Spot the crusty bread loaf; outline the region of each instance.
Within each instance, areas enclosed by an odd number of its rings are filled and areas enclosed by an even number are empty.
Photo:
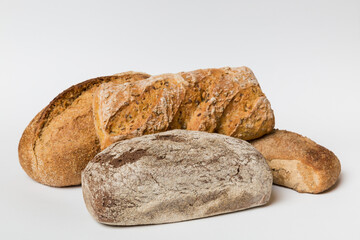
[[[199,70],[186,73],[160,75],[149,78],[147,74],[130,72],[107,77],[101,77],[83,82],[66,90],[58,96],[34,118],[24,132],[19,144],[19,157],[21,165],[30,177],[41,183],[52,186],[67,186],[80,184],[80,174],[86,165],[100,150],[100,141],[101,149],[118,140],[179,128],[212,132],[216,132],[248,140],[256,138],[270,132],[274,126],[274,116],[269,102],[263,94],[257,81],[251,70],[245,67]]]
[[[307,138],[295,133],[283,130],[274,130],[272,133],[264,136],[251,142],[251,144],[263,154],[273,172],[274,182],[276,184],[291,188],[299,192],[314,193],[319,193],[325,191],[335,184],[341,171],[341,166],[339,161],[335,154],[327,149],[317,144],[313,141]]]
[[[255,139],[271,131],[274,126],[274,116],[269,102],[263,93],[254,75],[250,69],[245,67],[233,68],[207,69],[175,74],[167,74],[149,77],[145,80],[129,83],[120,84],[113,82],[104,83],[97,90],[94,97],[94,103],[95,125],[102,149],[117,141],[143,135],[174,129],[182,129],[215,132],[247,140]]]
[[[98,154],[87,166],[82,174],[82,187],[84,198],[87,208],[93,217],[99,222],[111,225],[130,225],[153,224],[182,221],[236,211],[266,204],[270,197],[272,186],[272,175],[270,169],[262,155],[255,148],[245,141],[219,134],[213,134],[197,131],[173,130],[166,132],[148,135],[117,142]]]
[[[93,117],[92,104],[93,94],[95,90],[101,83],[108,82],[118,83],[135,81],[149,77],[149,75],[142,73],[129,72],[107,77],[100,77],[86,81],[71,87],[60,94],[32,120],[22,135],[18,148],[20,164],[28,175],[35,180],[41,183],[52,186],[67,186],[80,184],[81,176],[81,172],[85,167],[89,160],[93,158],[100,150],[99,142],[95,132]]]

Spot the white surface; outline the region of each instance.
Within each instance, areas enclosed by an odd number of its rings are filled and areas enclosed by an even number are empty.
[[[360,163],[358,150],[360,130],[359,124],[360,38],[360,1],[196,1],[8,1],[0,0],[0,66],[1,92],[0,96],[1,112],[1,149],[2,161],[0,179],[0,239],[11,239],[192,239],[360,239]],[[58,189],[44,186],[33,181],[25,174],[18,163],[17,145],[23,131],[32,118],[60,92],[74,84],[93,77],[131,70],[142,71],[155,74],[204,68],[243,65],[252,68],[275,111],[277,128],[292,130],[307,136],[333,151],[339,158],[342,164],[341,178],[336,188],[329,192],[318,195],[302,194],[280,187],[274,187],[271,201],[267,206],[225,215],[180,223],[140,227],[109,227],[96,223],[88,213],[83,202],[80,187]]]

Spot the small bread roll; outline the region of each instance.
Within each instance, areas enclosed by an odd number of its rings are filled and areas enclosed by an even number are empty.
[[[319,193],[325,191],[335,184],[339,176],[341,170],[341,166],[339,161],[335,154],[329,150],[309,139],[298,134],[284,130],[275,130],[271,133],[250,143],[263,154],[273,172],[273,180],[275,184],[287,187],[303,193]]]

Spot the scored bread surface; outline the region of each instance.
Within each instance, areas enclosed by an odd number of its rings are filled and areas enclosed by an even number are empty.
[[[96,155],[100,150],[99,142],[95,132],[93,117],[92,100],[95,89],[101,84],[105,82],[115,82],[120,83],[124,82],[135,81],[149,77],[149,75],[141,73],[129,72],[117,75],[92,79],[71,87],[60,94],[34,118],[25,130],[19,144],[19,160],[21,165],[27,174],[35,180],[41,183],[52,186],[67,186],[80,184],[80,176],[82,171],[90,159]]]
[[[269,102],[262,91],[254,75],[250,69],[245,67],[233,68],[206,69],[174,74],[167,74],[151,77],[145,80],[135,82],[120,84],[112,82],[102,84],[97,90],[94,97],[94,111],[96,131],[100,141],[102,149],[117,141],[134,137],[175,129],[184,129],[219,133],[247,140],[258,138],[272,130],[274,126],[274,115]]]
[[[178,128],[183,129],[215,132],[247,140],[257,138],[272,131],[274,124],[274,116],[269,102],[263,93],[252,71],[245,67],[233,68],[207,69],[175,74],[165,74],[151,77],[147,74],[142,73],[128,72],[111,76],[92,79],[71,87],[60,94],[34,118],[25,130],[19,144],[19,160],[22,167],[29,176],[40,183],[57,187],[81,184],[80,174],[90,160],[100,151],[114,142],[120,140]]]

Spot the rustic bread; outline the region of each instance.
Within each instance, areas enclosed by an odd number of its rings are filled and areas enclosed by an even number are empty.
[[[251,70],[245,67],[198,70],[189,73],[167,74],[153,77],[147,81],[141,81],[150,77],[146,74],[130,72],[107,77],[102,77],[85,81],[66,90],[58,96],[34,118],[24,132],[19,144],[19,159],[22,166],[29,176],[39,182],[47,185],[60,187],[80,184],[80,174],[86,165],[100,150],[100,141],[102,149],[117,140],[178,128],[182,128],[212,132],[216,132],[249,140],[263,135],[271,131],[274,125],[274,116],[269,102],[262,92],[256,79]]]
[[[325,191],[335,184],[341,171],[341,166],[339,161],[335,154],[327,149],[317,144],[313,141],[307,138],[295,133],[283,130],[275,130],[271,133],[250,143],[261,152],[267,161],[273,173],[274,183],[291,188],[299,192],[314,193],[319,193]]]
[[[117,141],[143,135],[175,129],[185,129],[219,133],[247,140],[255,139],[271,131],[274,126],[274,115],[269,102],[263,93],[254,75],[250,69],[245,67],[233,68],[207,69],[175,74],[168,74],[153,76],[141,81],[120,84],[113,82],[104,83],[97,90],[94,97],[94,111],[96,131],[100,141],[102,149]]]
[[[82,173],[82,187],[84,199],[87,207],[92,216],[99,222],[111,225],[130,225],[153,224],[182,221],[236,211],[266,204],[270,197],[272,186],[272,175],[270,169],[262,155],[253,147],[245,141],[219,134],[213,134],[197,131],[173,130],[166,132],[148,135],[118,142],[112,145],[92,159]]]
[[[92,107],[92,100],[95,89],[101,84],[107,82],[121,83],[135,81],[149,77],[149,75],[142,73],[129,72],[107,77],[100,77],[86,81],[71,87],[60,94],[32,120],[22,135],[19,145],[19,160],[21,165],[25,171],[30,177],[39,182],[47,185],[60,187],[80,184],[81,176],[81,172],[85,167],[89,160],[93,158],[100,150],[99,142],[95,132]]]

